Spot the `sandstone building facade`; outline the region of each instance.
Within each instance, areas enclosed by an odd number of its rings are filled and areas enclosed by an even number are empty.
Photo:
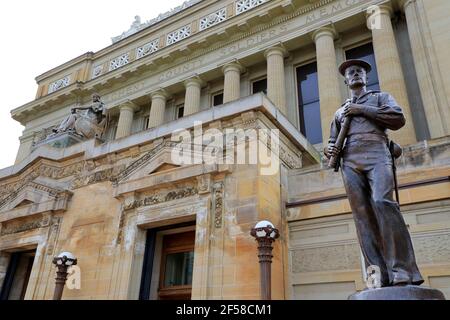
[[[51,259],[63,250],[76,254],[81,272],[81,289],[64,291],[63,299],[259,299],[259,278],[256,244],[249,231],[260,220],[271,220],[282,234],[275,243],[272,270],[272,295],[274,299],[340,299],[365,288],[360,251],[350,210],[340,175],[326,168],[322,152],[334,112],[349,95],[336,67],[347,58],[364,58],[375,66],[369,77],[369,88],[389,91],[404,109],[408,125],[390,136],[404,146],[404,153],[398,162],[401,208],[412,236],[419,265],[427,285],[439,289],[450,298],[450,103],[450,59],[446,56],[450,48],[450,1],[442,0],[207,0],[188,2],[174,12],[146,25],[137,22],[131,29],[113,40],[112,45],[94,53],[88,52],[37,77],[37,99],[11,111],[13,118],[25,126],[15,164],[0,171],[0,286],[2,299],[50,299],[53,295],[55,268]],[[220,130],[279,129],[278,170],[269,176],[260,173],[267,164],[194,163],[183,166],[173,161],[173,150],[178,146],[171,138],[174,131],[183,128],[197,136],[195,128]],[[93,92],[99,93],[109,113],[106,135],[64,147],[46,144],[45,137],[77,106],[88,106]],[[255,140],[270,147],[268,140],[258,135]],[[250,140],[241,144],[250,152]]]

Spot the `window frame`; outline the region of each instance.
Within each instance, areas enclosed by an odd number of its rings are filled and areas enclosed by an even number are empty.
[[[254,83],[262,80],[266,80],[267,85],[267,74],[264,75],[260,76],[250,80],[250,95],[252,95],[257,94],[253,91],[253,87]],[[268,86],[266,86],[266,91],[268,90]],[[267,92],[262,92],[266,95],[267,95]]]
[[[222,100],[222,104],[214,105],[214,98],[219,95],[222,94],[222,95],[224,94],[224,90],[218,90],[220,91],[215,91],[215,92],[211,94],[210,103],[211,108],[219,106],[224,104],[223,101],[223,97]]]
[[[293,69],[294,79],[296,106],[297,112],[296,111],[298,127],[298,131],[307,138],[306,136],[307,135],[302,133],[302,119],[300,114],[299,87],[298,89],[299,81],[297,71],[297,69],[308,65],[314,63],[317,65],[317,60],[316,56],[307,59],[293,65]],[[320,112],[320,91],[319,93],[319,114]],[[324,141],[317,143],[313,145],[319,145],[324,143]],[[322,137],[322,141],[323,139],[323,128],[321,126]],[[322,119],[321,115],[319,119]]]

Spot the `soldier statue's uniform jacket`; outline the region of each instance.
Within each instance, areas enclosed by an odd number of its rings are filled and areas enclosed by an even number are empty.
[[[387,286],[401,284],[421,284],[423,280],[416,264],[414,253],[410,236],[397,203],[393,198],[394,180],[391,157],[388,145],[387,129],[397,130],[404,126],[405,119],[401,108],[390,94],[378,91],[368,91],[352,102],[365,106],[364,114],[352,117],[345,144],[342,153],[342,162],[341,166],[344,183],[352,210],[360,244],[367,266],[379,266],[381,273],[381,286]],[[336,113],[331,126],[329,143],[335,143],[341,126],[344,119],[342,106]]]

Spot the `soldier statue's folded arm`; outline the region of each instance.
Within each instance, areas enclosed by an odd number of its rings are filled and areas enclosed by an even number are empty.
[[[370,119],[378,125],[386,128],[392,130],[398,130],[404,126],[406,122],[403,112],[401,108],[390,94],[386,93],[380,93],[379,96],[379,107],[369,106],[364,106],[363,116]]]

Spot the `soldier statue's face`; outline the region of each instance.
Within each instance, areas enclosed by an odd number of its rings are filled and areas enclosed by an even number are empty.
[[[348,67],[345,72],[345,81],[346,85],[348,85],[350,89],[353,89],[366,86],[367,84],[367,75],[366,70],[362,67],[357,65],[353,65],[353,66]]]
[[[93,96],[92,94],[92,98],[94,102],[98,102],[100,100],[100,96],[98,94],[94,94]]]

